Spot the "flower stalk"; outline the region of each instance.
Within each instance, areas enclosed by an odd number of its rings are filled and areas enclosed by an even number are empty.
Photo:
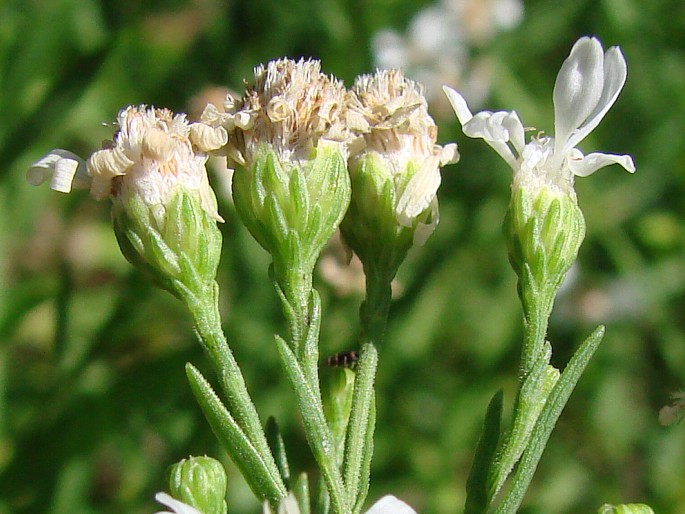
[[[498,444],[497,457],[492,460],[486,484],[471,484],[473,493],[479,500],[467,500],[467,505],[478,505],[484,509],[500,489],[518,461],[518,466],[509,492],[497,512],[514,512],[518,507],[550,433],[579,376],[600,340],[603,330],[599,329],[583,344],[562,374],[550,365],[551,347],[546,339],[549,318],[557,294],[568,271],[577,258],[585,233],[585,220],[577,202],[574,186],[574,177],[590,175],[599,168],[616,163],[633,173],[635,169],[631,156],[599,153],[584,154],[576,147],[599,123],[616,100],[626,80],[627,70],[625,59],[616,46],[605,51],[597,39],[585,37],[578,40],[560,69],[554,88],[555,136],[545,136],[540,134],[525,142],[524,127],[515,111],[471,113],[463,97],[449,87],[443,87],[465,133],[468,137],[481,138],[497,152],[513,170],[511,201],[504,223],[511,265],[518,277],[518,291],[523,313],[524,328],[518,392],[510,432],[498,442],[490,437],[490,444]],[[498,424],[499,420],[491,419],[487,423]]]
[[[348,207],[350,196],[350,181],[346,166],[350,134],[345,123],[347,91],[339,81],[321,73],[319,61],[281,59],[256,68],[254,80],[238,102],[227,102],[225,115],[217,115],[218,109],[208,107],[203,115],[204,123],[229,134],[228,142],[219,151],[240,168],[234,173],[233,198],[239,215],[253,236],[272,255],[271,278],[281,302],[288,329],[288,338],[275,337],[283,367],[295,393],[309,444],[322,472],[334,512],[349,513],[348,504],[333,437],[325,419],[318,375],[319,328],[321,320],[320,301],[312,285],[313,270],[320,253],[339,225]]]
[[[437,127],[427,111],[427,104],[422,85],[407,79],[400,70],[383,70],[371,75],[362,75],[355,80],[349,99],[349,120],[356,139],[352,147],[348,165],[352,183],[352,203],[340,228],[345,240],[362,261],[366,278],[366,297],[360,309],[361,330],[359,360],[357,364],[352,407],[345,446],[344,471],[348,494],[356,513],[361,511],[368,488],[375,422],[375,398],[374,385],[378,360],[378,349],[384,342],[391,300],[391,283],[410,249],[425,242],[439,221],[437,190],[441,182],[440,167],[459,158],[455,145],[437,146]]]
[[[130,106],[119,113],[117,130],[112,141],[108,141],[85,161],[66,151],[56,150],[36,163],[28,172],[29,182],[37,184],[51,178],[52,188],[66,193],[72,186],[88,187],[92,196],[99,200],[111,199],[114,230],[123,255],[157,284],[184,302],[191,313],[199,339],[215,369],[228,404],[228,411],[206,381],[193,367],[188,374],[194,392],[217,435],[242,471],[258,497],[277,505],[287,492],[267,443],[260,421],[239,367],[232,354],[223,331],[218,306],[218,286],[215,279],[221,251],[221,235],[216,221],[223,221],[217,211],[216,199],[208,181],[205,165],[208,152],[227,142],[221,131],[205,125],[190,125],[183,115],[177,115],[166,109]]]

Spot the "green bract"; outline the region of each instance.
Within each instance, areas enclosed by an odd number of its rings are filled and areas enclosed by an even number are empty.
[[[264,144],[255,152],[253,161],[244,168],[236,171],[233,184],[233,195],[237,211],[255,239],[272,255],[277,275],[282,275],[294,266],[310,274],[321,251],[336,230],[348,206],[350,195],[349,179],[343,154],[339,144],[322,142],[316,148],[312,148],[310,159],[291,162],[282,160],[269,144]]]
[[[567,195],[547,187],[536,190],[513,186],[511,200],[504,225],[511,264],[519,278],[520,284],[519,293],[525,309],[531,308],[540,302],[540,295],[552,300],[561,285],[566,274],[577,258],[578,252],[585,235],[585,223],[583,215],[574,196]]]
[[[179,297],[184,297],[187,290],[199,297],[212,290],[221,251],[222,237],[215,221],[202,209],[196,196],[180,187],[170,196],[162,223],[153,216],[148,206],[138,194],[114,201],[112,213],[114,229],[120,247],[127,260],[151,276],[157,284]]]

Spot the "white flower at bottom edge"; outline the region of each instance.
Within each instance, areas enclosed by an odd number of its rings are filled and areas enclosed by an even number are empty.
[[[386,495],[373,504],[365,514],[417,514],[415,510],[405,503],[392,495]],[[285,497],[279,506],[278,510],[278,514],[300,514],[300,510],[296,499],[291,492],[289,495]],[[266,501],[263,507],[263,514],[272,514],[272,511]]]
[[[173,498],[169,494],[162,492],[155,494],[156,501],[171,509],[171,511],[161,511],[155,514],[203,514],[193,507]]]
[[[413,508],[404,502],[392,495],[386,495],[377,501],[365,514],[416,514]]]
[[[521,186],[538,188],[547,185],[573,196],[573,176],[588,176],[600,168],[616,163],[622,165],[629,173],[636,170],[631,156],[600,153],[584,154],[575,146],[595,128],[616,100],[625,82],[627,74],[626,61],[618,47],[611,47],[604,53],[601,43],[595,38],[583,37],[576,42],[557,75],[553,96],[555,119],[555,137],[537,136],[525,145],[524,128],[515,111],[479,112],[473,116],[461,94],[446,86],[442,87],[451,103],[466,135],[473,138],[482,138],[514,169],[514,183]]]

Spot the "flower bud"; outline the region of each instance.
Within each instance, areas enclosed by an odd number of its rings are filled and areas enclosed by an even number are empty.
[[[227,479],[225,471],[221,463],[216,460],[206,456],[185,458],[172,466],[170,477],[170,490],[173,497],[193,507],[203,514],[227,514],[227,505],[225,499],[227,484]]]
[[[399,264],[413,244],[422,244],[434,230],[439,217],[436,193],[441,181],[439,166],[458,160],[456,145],[450,144],[443,148],[437,145],[437,127],[428,113],[422,86],[404,77],[400,70],[382,70],[373,75],[365,75],[358,77],[351,91],[348,120],[352,129],[358,136],[349,158],[349,170],[352,182],[352,199],[350,208],[341,228],[347,242],[367,266],[372,256],[390,251],[398,256]]]
[[[654,514],[653,509],[647,505],[643,504],[633,504],[613,505],[605,504],[598,510],[598,514]]]
[[[221,151],[242,167],[234,173],[233,195],[237,211],[255,239],[272,255],[277,275],[296,268],[310,274],[319,254],[338,226],[349,204],[349,179],[346,168],[349,132],[344,124],[346,90],[339,81],[321,73],[319,61],[281,59],[255,68],[255,80],[240,101],[224,105],[226,113],[219,113],[216,108],[208,108],[203,115],[203,123],[221,126],[229,132],[229,142]]]

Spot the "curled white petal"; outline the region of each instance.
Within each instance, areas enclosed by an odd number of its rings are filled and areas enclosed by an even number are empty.
[[[54,170],[50,186],[52,189],[59,192],[68,193],[71,191],[75,175],[79,166],[79,162],[71,159],[60,159],[55,163]]]
[[[503,111],[495,113],[485,111],[478,113],[474,116],[471,112],[463,96],[453,89],[447,86],[442,87],[454,110],[465,134],[470,137],[484,139],[512,168],[516,170],[516,158],[509,145],[513,146],[519,154],[524,149],[524,128],[515,111],[509,112]]]
[[[186,504],[175,499],[166,493],[160,492],[155,495],[156,501],[171,509],[171,511],[162,511],[155,514],[203,514],[196,509]]]
[[[386,495],[376,502],[365,514],[417,514],[414,509],[404,502],[392,495]]]
[[[201,151],[208,152],[217,150],[228,143],[228,134],[225,128],[221,126],[213,127],[203,123],[194,123],[190,125],[189,138]]]
[[[460,158],[458,147],[456,143],[450,143],[443,146],[439,151],[439,162],[440,166],[444,166],[448,164],[453,164],[458,162]]]
[[[586,121],[571,135],[566,143],[565,148],[569,149],[574,147],[588,135],[598,125],[605,115],[615,102],[626,81],[627,75],[627,64],[623,55],[618,47],[612,47],[604,54],[604,83],[601,97],[592,113],[588,116]]]
[[[101,150],[97,151],[90,156],[87,166],[89,175],[94,178],[110,179],[115,176],[125,175],[127,170],[132,167],[134,163],[125,153],[121,148],[116,147],[114,148]]]
[[[556,153],[560,152],[573,132],[582,125],[587,118],[595,109],[602,95],[604,84],[604,54],[600,42],[595,38],[583,37],[574,44],[569,56],[563,63],[556,80],[553,95],[555,118],[555,135],[557,143]]]
[[[494,113],[487,111],[483,111],[478,113],[462,127],[465,135],[474,138],[482,138],[509,164],[512,169],[516,169],[516,162],[517,158],[510,146],[510,142],[519,152],[523,150],[523,127],[515,112],[500,111]]]
[[[618,164],[631,173],[635,172],[635,166],[632,157],[628,155],[619,155],[600,153],[592,153],[579,158],[570,158],[568,162],[569,167],[574,175],[582,177],[589,176],[600,168],[614,164]]]
[[[61,149],[54,149],[44,157],[34,163],[27,172],[26,179],[32,185],[37,186],[51,179],[51,188],[56,191],[66,193],[70,192],[72,188],[88,188],[90,181],[86,171],[85,161],[71,152]]]

